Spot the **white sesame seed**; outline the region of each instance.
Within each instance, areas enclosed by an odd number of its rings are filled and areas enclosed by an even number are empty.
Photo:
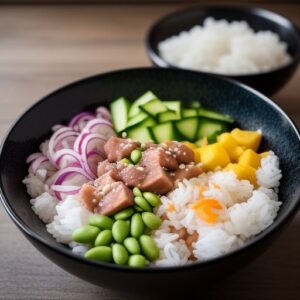
[[[186,156],[186,152],[183,152],[183,155]]]
[[[138,166],[140,167],[135,168],[140,171],[144,171],[144,167]]]
[[[184,164],[180,164],[179,167],[181,169],[185,169],[185,165]]]
[[[122,135],[120,135],[124,138],[128,137],[127,136],[127,133],[126,132],[122,132]]]
[[[171,155],[173,154],[169,151],[165,151],[165,152],[167,155]]]

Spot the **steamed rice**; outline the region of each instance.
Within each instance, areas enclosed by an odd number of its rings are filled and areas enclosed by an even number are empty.
[[[170,64],[184,68],[198,70],[227,74],[248,74],[268,71],[287,64],[292,60],[287,51],[287,44],[281,41],[278,35],[270,31],[260,31],[255,33],[245,21],[235,21],[230,23],[225,20],[215,20],[212,18],[207,18],[204,22],[203,26],[196,26],[187,31],[181,32],[179,35],[171,37],[159,43],[158,47],[160,55]]]
[[[154,232],[153,237],[161,252],[160,259],[153,264],[158,265],[181,265],[194,259],[205,260],[230,252],[240,247],[250,238],[260,233],[273,223],[281,204],[274,189],[278,187],[281,176],[277,156],[271,151],[268,156],[261,160],[261,166],[257,171],[257,180],[263,184],[257,190],[246,180],[238,180],[234,172],[222,171],[210,172],[180,183],[177,188],[166,196],[162,196],[162,204],[155,212],[164,219],[160,228]],[[219,212],[218,222],[214,224],[207,223],[198,218],[195,211],[191,205],[199,200],[199,191],[204,185],[207,190],[202,192],[204,197],[213,197],[221,203],[222,208]],[[192,253],[183,246],[185,242],[178,233],[181,228],[186,228],[189,236],[196,232],[198,236],[197,240],[192,243]],[[176,229],[177,233],[173,231],[172,226]],[[170,210],[170,202],[173,206]]]

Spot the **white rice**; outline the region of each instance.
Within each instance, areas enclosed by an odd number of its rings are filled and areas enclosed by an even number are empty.
[[[246,180],[238,180],[234,172],[222,171],[210,172],[189,180],[183,180],[174,191],[161,198],[162,204],[156,211],[157,215],[168,217],[162,223],[161,227],[153,233],[153,237],[161,252],[161,258],[153,264],[158,265],[179,265],[192,261],[192,255],[199,260],[206,260],[232,251],[240,247],[250,238],[260,233],[273,223],[281,204],[278,200],[277,191],[281,174],[279,167],[278,157],[272,152],[265,158],[261,159],[261,166],[257,171],[257,182],[262,185],[256,189]],[[223,207],[219,211],[218,222],[213,224],[202,221],[190,206],[199,200],[199,189],[204,186],[208,189],[202,192],[203,198],[216,198]],[[184,227],[190,235],[197,232],[198,236],[196,241],[192,243],[192,253],[184,245],[185,241],[179,239],[179,234],[170,229],[173,227],[178,231]],[[171,202],[173,206],[173,210],[168,209]]]
[[[33,198],[35,198],[45,192],[45,188],[44,179],[42,175],[41,177],[39,172],[35,175],[31,173],[29,173],[29,174],[23,181],[24,185],[25,184],[27,189],[27,193]]]
[[[81,203],[76,196],[67,196],[64,200],[59,202],[56,207],[56,214],[54,218],[53,222],[47,225],[47,230],[58,242],[66,244],[70,243],[72,240],[71,236],[73,231],[78,228],[88,223],[88,219],[91,214]]]
[[[53,219],[56,214],[56,208],[57,202],[56,198],[51,195],[47,192],[44,192],[39,196],[30,200],[31,205],[33,210],[43,222],[47,224],[53,221]]]
[[[291,61],[291,57],[287,52],[287,47],[286,43],[281,41],[278,35],[270,31],[260,31],[255,33],[245,21],[240,21],[228,22],[225,20],[215,20],[210,17],[205,19],[203,26],[196,26],[187,31],[181,32],[179,35],[171,37],[159,43],[159,51],[161,56],[168,62],[176,66],[189,69],[200,70],[226,74],[247,74],[268,71],[287,64]]]

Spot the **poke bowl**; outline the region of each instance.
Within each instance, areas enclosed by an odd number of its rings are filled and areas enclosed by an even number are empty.
[[[299,29],[292,21],[281,15],[265,9],[241,6],[224,6],[196,6],[175,12],[161,18],[154,23],[149,30],[146,37],[146,49],[151,62],[158,67],[167,67],[197,70],[203,72],[221,75],[244,83],[269,96],[274,94],[284,86],[296,71],[300,57],[300,40]],[[272,61],[272,66],[268,64]]]
[[[23,234],[42,254],[67,271],[94,284],[117,290],[142,291],[151,283],[154,291],[167,285],[174,290],[185,289],[190,285],[226,277],[244,267],[268,248],[292,219],[299,207],[300,149],[299,133],[295,125],[279,107],[263,95],[239,83],[215,76],[191,71],[170,69],[138,68],[107,73],[84,79],[61,88],[36,103],[17,120],[8,133],[2,145],[0,159],[0,177],[1,199],[6,210]]]

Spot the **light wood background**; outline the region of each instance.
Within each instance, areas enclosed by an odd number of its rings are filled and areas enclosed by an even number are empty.
[[[160,16],[185,6],[184,5],[170,5],[83,6],[0,6],[0,134],[1,138],[15,118],[27,107],[52,90],[69,82],[90,75],[114,69],[150,65],[144,50],[144,37],[148,26]],[[134,299],[118,292],[104,290],[76,278],[51,263],[33,248],[20,233],[1,207],[0,212],[0,299]],[[243,271],[219,284],[212,290],[208,292],[206,299],[286,299],[300,299],[300,243],[299,239],[300,221],[298,217],[275,245],[266,253]],[[273,98],[300,126],[300,108],[299,104],[300,84],[300,68],[297,73],[285,88]],[[288,17],[300,25],[300,8],[297,4],[273,5],[259,5],[267,7]],[[200,296],[203,290],[200,286],[195,288],[195,293]]]

